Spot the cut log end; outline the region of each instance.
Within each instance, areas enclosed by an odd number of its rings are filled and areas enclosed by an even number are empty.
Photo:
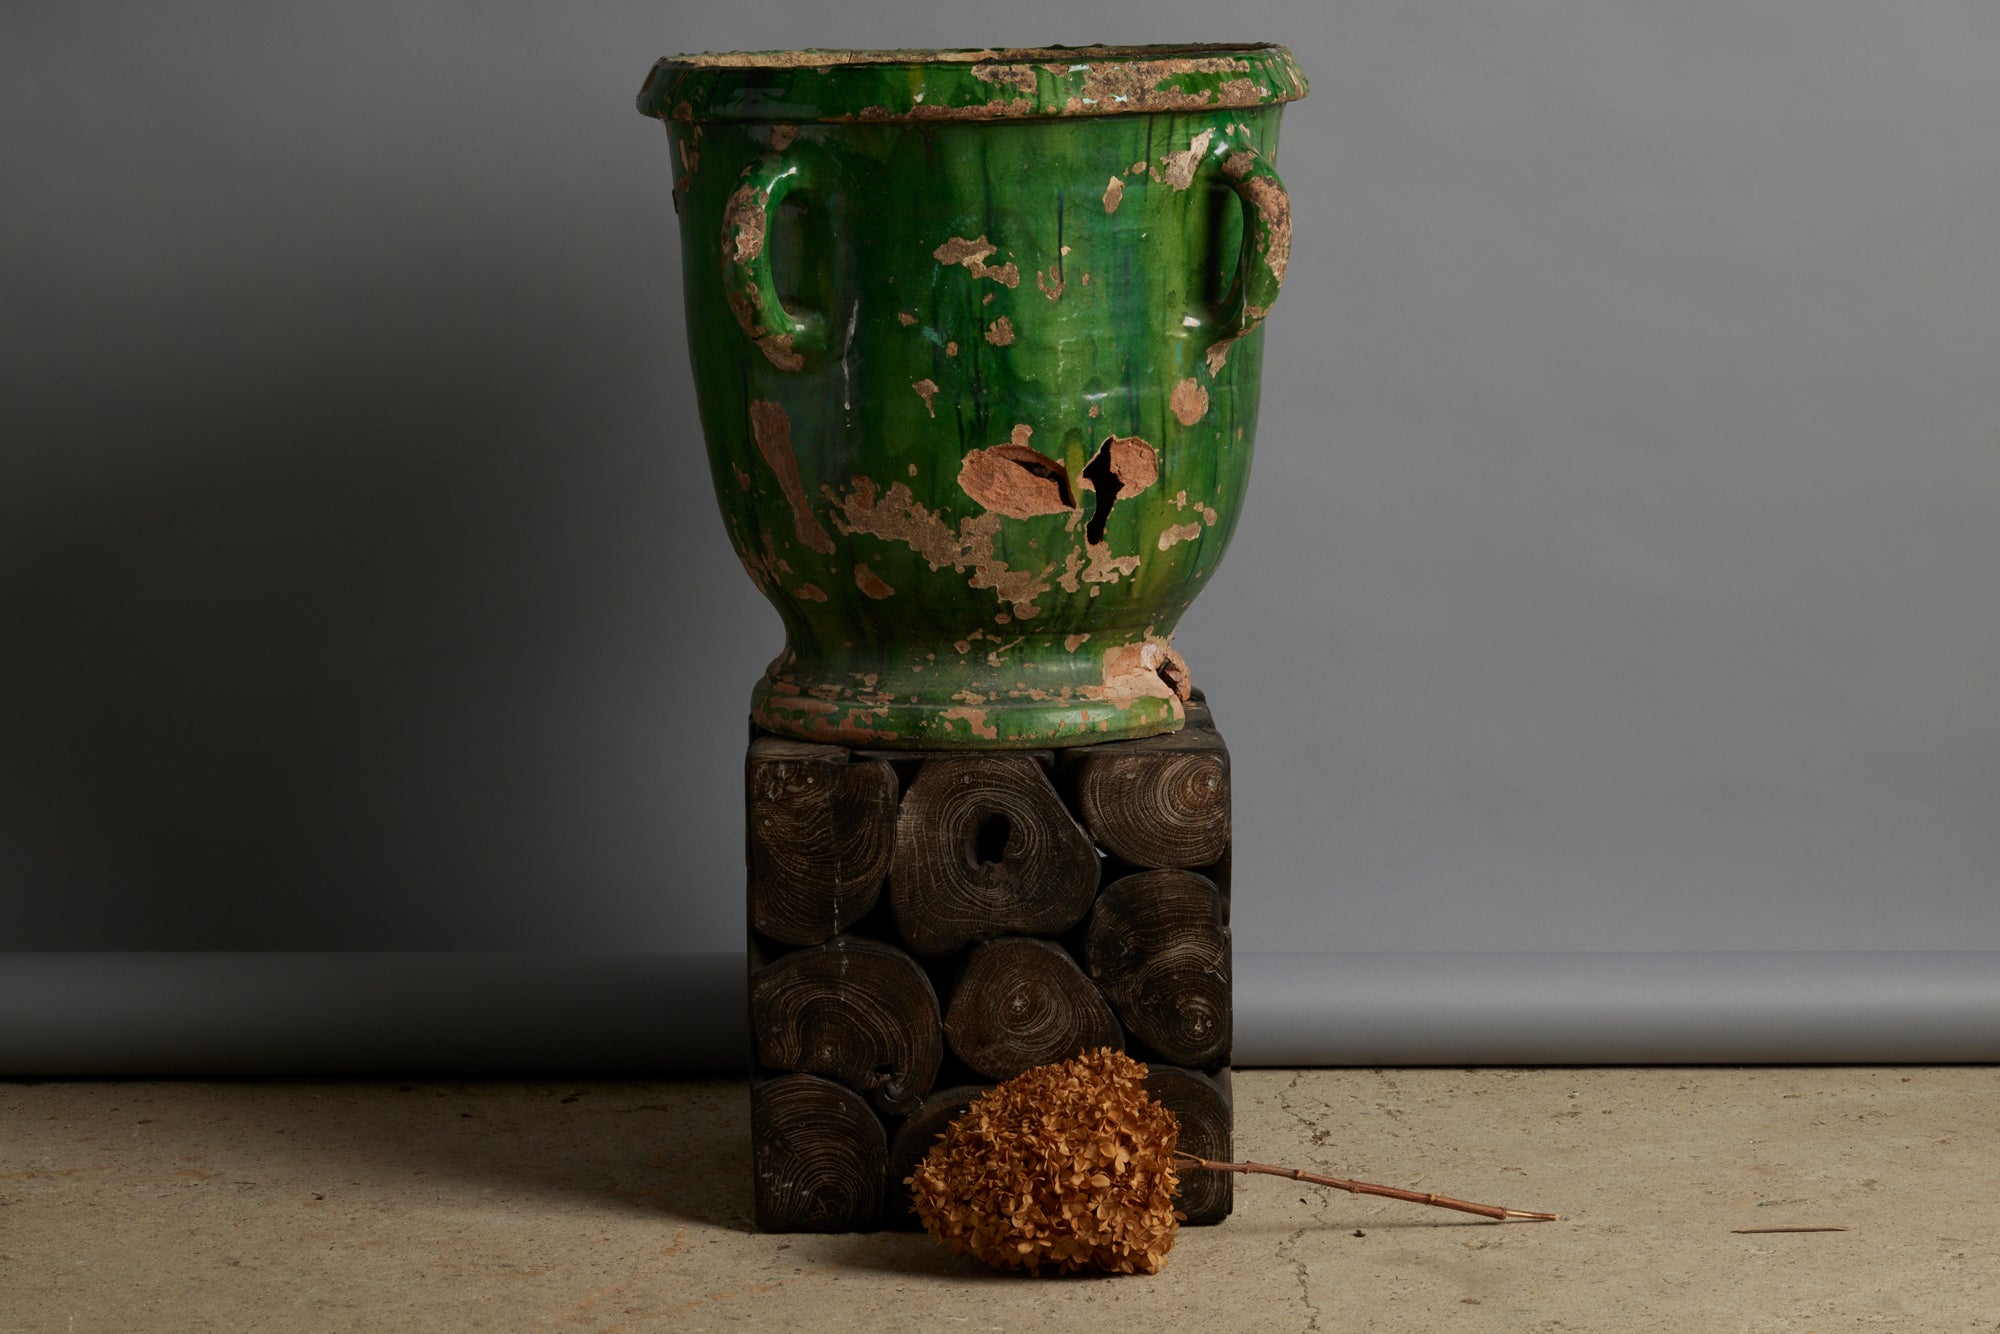
[[[1206,878],[1187,870],[1147,871],[1122,878],[1104,891],[1092,913],[1085,946],[1087,968],[1127,1031],[1170,1062],[1187,1067],[1207,1067],[1227,1059],[1232,1039],[1230,948],[1219,892]]]
[[[1072,762],[1078,805],[1090,835],[1110,854],[1134,866],[1149,868],[1197,868],[1217,862],[1229,848],[1232,834],[1230,773],[1227,750],[1214,730],[1188,728],[1169,736],[1090,748]]]
[[[979,755],[926,760],[903,798],[898,817],[889,894],[899,932],[912,952],[928,957],[950,953],[974,942],[1004,934],[1051,936],[1071,928],[1088,913],[1100,872],[1097,850],[1063,804],[1038,763],[1023,756]]]
[[[1228,1091],[1217,1081],[1201,1073],[1177,1067],[1156,1064],[1149,1067],[1146,1092],[1175,1115],[1180,1125],[1179,1149],[1204,1159],[1226,1160],[1232,1157],[1232,1109]],[[1233,1209],[1233,1178],[1225,1172],[1183,1171],[1176,1203],[1190,1225],[1210,1225],[1223,1221]]]
[[[857,1094],[843,1086],[809,1074],[791,1074],[753,1089],[751,1125],[757,1226],[764,1231],[839,1232],[872,1229],[879,1221],[887,1148],[883,1125]]]
[[[908,1112],[930,1091],[943,1056],[942,1025],[936,996],[920,965],[897,949],[880,943],[839,936],[827,944],[794,952],[759,970],[751,979],[752,1026],[758,1062],[768,1069],[824,1075],[867,1095],[886,1113]]]
[[[1123,1050],[1123,1035],[1108,1005],[1065,950],[1047,941],[1018,937],[989,940],[972,951],[951,997],[945,1020],[946,1040],[953,1053],[981,1075],[996,1080],[1008,1079],[1038,1065],[1067,1059],[1100,1046]]]
[[[898,786],[894,771],[883,761],[854,758],[844,749],[767,737],[752,742],[748,762],[751,923],[754,929],[774,941],[791,945],[814,945],[827,940],[866,914],[876,904],[892,857]]]

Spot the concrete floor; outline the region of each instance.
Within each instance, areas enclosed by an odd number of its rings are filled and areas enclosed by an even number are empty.
[[[700,1329],[1610,1331],[2000,1330],[2000,1069],[1952,1068],[1245,1071],[1236,1077],[1241,1155],[1564,1216],[1558,1223],[1503,1223],[1259,1178],[1240,1183],[1236,1216],[1218,1229],[1187,1229],[1158,1277],[1034,1280],[996,1275],[951,1257],[921,1234],[768,1237],[749,1230],[746,1091],[729,1082],[530,1084],[0,1082],[0,1331],[696,1330]],[[1844,1232],[1734,1234],[1732,1229],[1842,1225]]]

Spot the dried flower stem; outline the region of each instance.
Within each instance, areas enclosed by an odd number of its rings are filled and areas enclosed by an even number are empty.
[[[1788,1226],[1786,1227],[1774,1227],[1731,1229],[1732,1234],[1739,1235],[1788,1233],[1844,1232],[1850,1230],[1847,1226]]]
[[[1250,1174],[1267,1174],[1355,1193],[1381,1196],[1471,1213],[1502,1221],[1511,1219],[1551,1221],[1558,1219],[1557,1214],[1518,1210],[1469,1202],[1431,1193],[1416,1192],[1393,1187],[1325,1176],[1296,1169],[1253,1162],[1225,1162],[1210,1160],[1177,1149],[1176,1160],[1202,1169]]]

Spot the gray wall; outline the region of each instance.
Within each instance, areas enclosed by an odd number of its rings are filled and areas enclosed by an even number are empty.
[[[1269,326],[1263,435],[1245,528],[1179,640],[1237,753],[1241,951],[2000,951],[2000,81],[2000,10],[1981,4],[1539,2],[1161,3],[653,4],[9,5],[0,17],[0,365],[7,425],[0,446],[0,948],[35,950],[733,950],[742,939],[736,769],[747,689],[780,638],[713,518],[686,367],[666,144],[629,102],[653,56],[678,49],[1231,39],[1287,41],[1315,82],[1287,115],[1281,157],[1299,220],[1288,290]]]

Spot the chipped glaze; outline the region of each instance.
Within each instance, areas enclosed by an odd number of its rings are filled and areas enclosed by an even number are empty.
[[[963,52],[807,52],[677,58],[655,66],[640,107],[666,121],[677,178],[689,339],[716,496],[744,569],[781,614],[788,642],[752,695],[753,716],[768,729],[809,739],[897,748],[1045,747],[1155,734],[1180,727],[1191,682],[1171,632],[1218,562],[1237,522],[1255,435],[1264,318],[1283,281],[1290,245],[1290,205],[1272,165],[1280,105],[1305,91],[1283,48],[1206,47]]]
[[[692,124],[737,120],[777,122],[940,121],[1089,117],[1163,111],[1261,109],[1304,97],[1308,88],[1289,51],[1279,46],[1222,44],[1169,47],[1060,47],[1012,50],[732,52],[674,56],[656,62],[637,97],[642,114]]]

